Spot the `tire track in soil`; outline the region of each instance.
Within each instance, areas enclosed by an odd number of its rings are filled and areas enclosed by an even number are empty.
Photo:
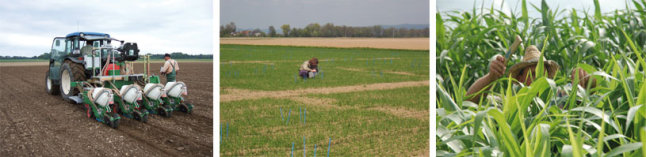
[[[63,101],[60,96],[48,95],[44,90],[44,76],[48,66],[13,66],[11,67],[0,67],[0,86],[5,87],[0,93],[1,97],[0,102],[0,117],[21,117],[10,122],[19,122],[11,128],[0,129],[0,137],[16,137],[16,139],[3,138],[0,142],[3,146],[0,156],[36,156],[57,154],[67,156],[120,156],[124,155],[147,156],[210,156],[212,152],[212,122],[211,114],[194,114],[183,116],[174,116],[168,119],[154,116],[149,118],[167,123],[169,125],[146,124],[123,117],[119,129],[113,129],[95,120],[86,117],[81,105],[76,105]],[[193,95],[198,101],[192,102],[197,106],[201,106],[193,113],[200,113],[212,111],[212,89],[212,85],[204,85],[200,83],[200,86],[194,85],[188,85],[201,93]],[[211,80],[212,75],[202,75],[201,71],[208,70],[208,74],[212,74],[211,66],[209,68],[187,71],[186,75],[196,75],[195,79],[204,79]],[[192,69],[202,67],[211,63],[202,64],[184,63],[182,69]],[[181,130],[189,130],[186,128],[198,128],[180,137]],[[206,140],[194,140],[191,136]],[[3,118],[0,122],[7,121],[10,118]],[[203,91],[199,88],[211,88]],[[170,139],[174,142],[168,142],[164,139]],[[182,147],[185,149],[178,149],[174,146]],[[191,84],[190,80],[186,80],[187,84]],[[188,97],[187,99],[190,103],[192,99]]]
[[[197,145],[201,147],[198,150],[205,148],[212,148],[207,144],[193,141],[181,142],[183,138],[184,139],[189,139],[190,137],[186,135],[192,135],[207,132],[212,132],[212,130],[205,130],[201,132],[194,132],[181,134],[175,129],[171,127],[169,128],[163,127],[164,125],[153,125],[152,123],[159,124],[159,122],[155,123],[156,119],[163,119],[165,120],[158,120],[161,121],[172,120],[177,115],[174,115],[168,118],[159,116],[153,116],[155,119],[149,119],[149,123],[142,123],[136,120],[128,119],[126,123],[132,124],[132,126],[128,126],[128,128],[133,127],[137,129],[130,130],[125,132],[129,132],[130,135],[148,134],[150,135],[146,137],[155,136],[149,139],[165,144],[172,151],[163,151],[170,154],[176,154],[172,156],[178,156],[177,154],[185,155],[185,153],[176,151],[173,151],[182,146],[182,150],[190,151],[192,150],[188,148],[196,148],[187,146]],[[206,155],[211,154],[208,152],[200,152],[201,155]],[[167,144],[169,140],[176,141],[179,142],[171,142],[174,144]],[[147,131],[144,133],[140,133],[142,129]],[[154,139],[162,139],[162,141]],[[137,125],[142,125],[140,126],[137,128]],[[158,145],[154,147],[159,148]],[[140,139],[142,137],[137,137]]]
[[[156,141],[155,143],[149,142],[151,141],[150,139],[146,139],[147,135],[146,137],[142,132],[142,130],[131,127],[127,127],[123,125],[119,127],[119,131],[124,133],[124,135],[126,135],[131,138],[157,150],[173,156],[181,156],[175,151],[169,151],[175,149],[168,149],[168,147],[163,148],[160,146],[155,144],[160,142]]]

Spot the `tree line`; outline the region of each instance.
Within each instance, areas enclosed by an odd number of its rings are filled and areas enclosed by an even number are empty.
[[[30,56],[32,57],[26,56],[1,56],[0,54],[0,59],[6,59],[4,60],[13,59],[40,59],[47,60],[51,57],[50,56],[48,52],[37,56]]]
[[[364,27],[349,26],[343,25],[339,26],[331,23],[327,23],[321,26],[317,23],[308,24],[305,28],[293,28],[288,24],[281,25],[282,34],[278,34],[274,26],[269,26],[267,33],[257,28],[252,30],[245,30],[241,31],[237,29],[235,23],[232,22],[225,25],[220,26],[220,37],[371,37],[384,38],[389,37],[393,38],[412,37],[429,37],[429,28],[427,27],[422,29],[406,28],[400,28],[390,27],[386,28],[380,25]]]
[[[175,59],[212,59],[214,55],[210,54],[196,54],[198,55],[187,54],[180,52],[172,52],[174,53],[170,53],[172,58]],[[10,60],[31,59],[36,59],[49,60],[50,56],[49,52],[47,52],[37,56],[30,56],[32,57],[26,56],[0,56],[0,59]],[[163,59],[165,54],[150,54],[151,59]]]

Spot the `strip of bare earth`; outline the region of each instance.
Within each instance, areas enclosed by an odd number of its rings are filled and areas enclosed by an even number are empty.
[[[294,46],[328,47],[349,48],[368,48],[391,49],[418,50],[429,50],[429,38],[220,38],[220,44],[230,44],[253,45],[271,45]]]
[[[419,86],[429,86],[429,80],[425,80],[423,81],[413,81],[403,82],[385,83],[381,83],[362,85],[345,86],[337,87],[313,88],[292,90],[278,91],[258,91],[236,92],[232,92],[228,94],[224,94],[220,96],[220,102],[225,102],[243,100],[249,100],[265,98],[282,98],[302,95],[309,94],[321,94],[344,93],[361,91],[378,90],[383,90],[399,88]]]
[[[237,60],[230,60],[228,61],[221,61],[220,64],[262,64],[266,64],[271,65],[280,62],[295,62],[302,63],[303,60],[275,60],[267,61],[251,60],[247,61]],[[401,58],[355,58],[357,59],[352,59],[355,60],[398,60]],[[329,59],[320,59],[322,60],[318,60],[321,62],[332,61]],[[339,61],[341,60],[336,60]]]

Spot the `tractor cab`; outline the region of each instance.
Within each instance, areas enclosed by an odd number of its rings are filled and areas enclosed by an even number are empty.
[[[93,78],[105,76],[106,69],[115,70],[117,69],[113,66],[107,69],[106,65],[115,65],[122,66],[127,61],[136,61],[139,57],[139,50],[136,42],[127,42],[113,38],[109,34],[93,32],[75,32],[67,34],[65,37],[58,37],[54,38],[51,51],[49,69],[47,75],[47,91],[53,94],[61,93],[65,99],[74,99],[72,96],[80,92],[72,87],[70,83],[76,81],[86,81]],[[55,89],[60,86],[60,90]]]
[[[139,50],[137,44],[137,43],[126,42],[122,40],[111,38],[109,34],[92,32],[75,32],[67,35],[65,38],[66,45],[70,48],[68,51],[71,51],[70,56],[76,57],[83,56],[96,56],[100,57],[102,62],[108,61],[109,63],[111,57],[118,61],[133,61],[138,59],[138,54]],[[115,46],[113,41],[117,41]]]

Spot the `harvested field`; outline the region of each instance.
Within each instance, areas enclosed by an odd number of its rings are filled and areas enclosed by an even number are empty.
[[[257,45],[272,45],[295,46],[329,47],[348,48],[370,48],[393,49],[420,50],[429,50],[429,38],[220,38],[220,44],[225,44]]]
[[[86,117],[81,105],[76,105],[66,102],[59,95],[48,95],[45,91],[45,74],[48,66],[31,63],[9,63],[14,66],[0,66],[0,84],[3,88],[0,94],[0,156],[165,156],[211,156],[213,151],[212,130],[212,88],[212,62],[191,63],[187,62],[180,62],[182,68],[177,79],[186,83],[189,91],[187,101],[194,104],[195,108],[192,114],[173,113],[172,117],[167,118],[156,115],[150,115],[148,123],[142,123],[122,116],[119,128],[113,129],[92,119]],[[160,63],[151,64],[151,70],[159,68]],[[138,69],[142,64],[134,64]]]

